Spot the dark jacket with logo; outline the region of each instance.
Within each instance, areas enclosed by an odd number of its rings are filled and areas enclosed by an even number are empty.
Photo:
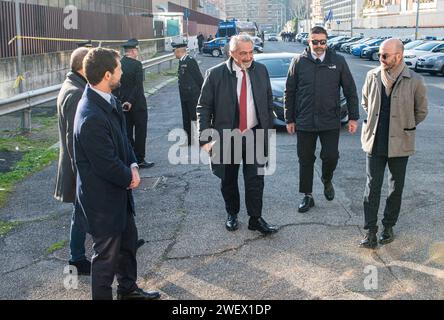
[[[118,101],[116,110],[103,98],[87,86],[84,94],[79,103],[74,124],[74,147],[75,161],[77,168],[77,196],[75,206],[75,218],[83,230],[94,236],[101,237],[111,236],[121,233],[125,228],[129,212],[135,214],[132,191],[127,189],[132,180],[131,164],[137,162],[132,148],[127,139],[125,119],[121,105]]]
[[[359,102],[355,83],[348,66],[344,58],[333,51],[327,50],[325,58],[323,62],[318,64],[313,58],[308,47],[302,54],[294,58],[288,73],[285,92],[285,118],[287,123],[295,123],[297,130],[314,132],[319,131],[331,130],[340,128],[340,88],[342,87],[344,95],[347,99],[348,115],[350,120],[355,120],[359,119]]]
[[[196,60],[188,55],[187,55],[183,61],[179,59],[178,75],[179,89],[181,101],[197,100],[200,94],[200,92],[203,82],[203,78]]]

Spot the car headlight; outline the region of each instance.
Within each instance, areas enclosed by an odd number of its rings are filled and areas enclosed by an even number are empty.
[[[412,59],[416,57],[416,55],[408,55],[404,56],[404,59]]]

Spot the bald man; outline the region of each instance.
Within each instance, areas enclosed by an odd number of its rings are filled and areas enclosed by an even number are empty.
[[[368,231],[360,246],[366,248],[377,248],[377,217],[385,168],[388,166],[388,182],[389,188],[382,222],[383,230],[379,238],[379,244],[386,244],[392,242],[394,238],[393,227],[397,222],[399,215],[408,159],[415,151],[415,140],[416,126],[425,119],[428,111],[426,89],[422,77],[409,69],[405,64],[403,58],[403,43],[397,39],[388,39],[381,44],[379,51],[380,66],[368,72],[362,91],[362,105],[367,114],[367,120],[364,120],[361,137],[362,148],[367,153],[366,164],[366,174],[367,178],[364,195],[364,212],[365,220],[364,229]]]
[[[60,201],[74,204],[76,193],[76,168],[74,164],[73,141],[73,130],[74,120],[78,104],[83,94],[87,82],[83,67],[83,60],[90,49],[81,47],[73,51],[70,62],[70,69],[63,84],[58,96],[57,105],[60,145],[58,171],[54,197]],[[86,259],[85,252],[85,232],[80,229],[72,218],[70,233],[70,257],[69,264],[76,267],[79,275],[89,275],[91,267],[90,261]]]

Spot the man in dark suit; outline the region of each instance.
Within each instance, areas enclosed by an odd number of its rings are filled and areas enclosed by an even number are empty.
[[[73,131],[74,119],[78,104],[82,96],[87,83],[83,68],[83,60],[89,50],[88,48],[78,48],[72,52],[70,63],[71,69],[67,76],[58,95],[57,102],[58,121],[60,145],[58,168],[54,197],[61,202],[70,203],[74,204],[76,192],[76,170],[74,161],[73,142]],[[76,267],[78,275],[90,275],[91,264],[85,255],[85,241],[86,235],[74,221],[74,212],[71,219],[70,238],[70,257],[69,264]]]
[[[238,184],[238,174],[241,160],[242,161],[245,186],[245,198],[248,215],[250,216],[248,229],[259,231],[264,234],[270,234],[276,232],[277,228],[268,224],[262,217],[262,211],[264,180],[264,175],[260,173],[258,169],[263,169],[265,163],[257,158],[261,155],[256,154],[250,155],[256,150],[258,145],[262,145],[264,152],[267,148],[267,131],[273,127],[272,100],[272,92],[269,76],[265,66],[253,61],[253,51],[254,45],[251,38],[245,34],[231,37],[230,44],[230,59],[207,71],[198,104],[197,113],[201,147],[212,156],[212,169],[214,174],[221,178],[221,189],[228,215],[226,222],[226,230],[233,231],[239,227],[237,218],[240,208],[240,198]],[[225,139],[225,134],[242,132],[241,143],[233,142],[234,138],[230,137]],[[212,141],[204,136],[208,129],[216,130],[219,137]],[[247,140],[248,133],[255,140]],[[260,129],[264,130],[265,134],[261,137]],[[218,156],[217,150],[223,150]]]
[[[179,90],[181,102],[183,123],[183,127],[187,134],[188,138],[188,145],[191,145],[192,141],[191,123],[196,120],[196,108],[203,80],[197,61],[195,59],[188,55],[186,49],[187,45],[183,43],[174,45],[174,52],[176,57],[179,61],[178,74]]]
[[[139,50],[138,47],[139,43],[137,39],[131,39],[122,45],[126,54],[121,60],[122,69],[123,73],[121,81],[121,86],[113,92],[123,104],[122,105],[126,116],[128,137],[134,149],[138,164],[140,168],[151,168],[155,163],[145,161],[147,129],[148,113],[146,100],[143,87],[144,75],[142,64],[138,59]]]
[[[138,187],[140,180],[135,155],[128,141],[125,126],[126,125],[121,103],[110,93],[120,85],[121,71],[120,57],[117,51],[103,48],[97,48],[91,50],[86,56],[83,63],[86,77],[89,83],[79,104],[74,123],[74,152],[77,171],[77,193],[75,207],[75,220],[84,230],[92,235],[94,252],[91,271],[92,299],[112,299],[112,285],[115,275],[118,281],[117,298],[122,300],[131,299],[145,300],[160,298],[159,292],[146,292],[136,286],[137,268],[136,253],[137,231],[134,219],[135,211],[132,190]]]

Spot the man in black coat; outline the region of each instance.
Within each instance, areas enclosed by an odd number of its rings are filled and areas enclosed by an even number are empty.
[[[318,136],[322,147],[320,155],[322,162],[322,175],[321,179],[324,185],[324,195],[329,202],[334,199],[335,193],[332,182],[333,174],[339,158],[338,148],[340,128],[340,90],[341,86],[347,100],[349,123],[349,132],[353,134],[357,129],[357,122],[359,118],[358,99],[355,83],[345,59],[333,51],[327,50],[327,33],[323,27],[314,27],[311,31],[308,48],[300,55],[293,59],[287,78],[285,94],[285,116],[288,133],[292,134],[297,133],[297,149],[299,161],[299,192],[303,193],[304,197],[298,209],[299,212],[307,212],[314,204],[312,193],[316,143]]]
[[[127,124],[127,131],[129,140],[134,149],[138,164],[140,168],[151,168],[155,163],[145,161],[148,113],[146,100],[143,87],[144,75],[142,64],[138,59],[139,50],[138,45],[139,43],[137,39],[131,39],[122,45],[126,54],[121,60],[122,69],[123,73],[121,81],[121,86],[113,92],[123,104],[122,105],[125,112]]]
[[[255,153],[257,147],[262,145],[262,151],[268,150],[267,145],[268,130],[273,127],[272,100],[272,92],[269,76],[265,66],[253,61],[253,53],[254,43],[249,35],[239,35],[231,37],[230,46],[230,59],[207,71],[198,104],[197,111],[200,139],[200,143],[203,149],[211,155],[213,173],[221,179],[221,189],[228,215],[226,222],[226,230],[233,231],[238,228],[238,221],[237,217],[240,210],[240,198],[238,184],[238,174],[241,160],[242,161],[245,186],[245,196],[247,211],[250,217],[248,228],[266,234],[276,233],[277,228],[268,224],[262,217],[262,211],[264,180],[264,175],[261,171],[265,164],[265,152],[261,154]],[[217,132],[211,141],[206,135],[210,129]]]
[[[202,53],[203,44],[205,40],[205,39],[202,33],[200,32],[198,36],[197,37],[198,43],[199,53]]]
[[[58,96],[57,101],[58,122],[60,146],[57,178],[55,189],[54,197],[60,201],[74,204],[76,193],[76,170],[74,161],[73,138],[73,133],[74,119],[78,104],[82,96],[87,83],[83,68],[83,60],[90,49],[82,47],[73,51],[70,62],[71,70],[67,75]],[[90,275],[91,264],[85,256],[85,242],[86,234],[74,221],[74,211],[73,213],[70,231],[70,257],[69,264],[76,267],[78,275]]]
[[[77,171],[77,196],[75,206],[75,219],[82,229],[92,235],[94,254],[92,260],[91,277],[92,299],[112,299],[112,285],[115,275],[118,282],[117,299],[140,299],[144,300],[160,298],[159,292],[146,292],[137,287],[137,268],[136,253],[137,231],[134,219],[135,211],[132,190],[138,187],[140,180],[135,156],[126,134],[125,121],[121,104],[110,92],[119,86],[122,72],[118,52],[109,49],[97,48],[90,51],[86,56],[83,63],[86,77],[89,83],[78,106],[74,124],[74,152]]]
[[[187,144],[192,145],[192,131],[191,129],[192,121],[196,121],[196,108],[201,89],[203,82],[203,78],[196,60],[187,54],[186,48],[187,44],[176,44],[174,47],[174,52],[177,59],[179,59],[178,74],[179,90],[181,103],[183,123],[183,127],[187,134],[188,139]]]

